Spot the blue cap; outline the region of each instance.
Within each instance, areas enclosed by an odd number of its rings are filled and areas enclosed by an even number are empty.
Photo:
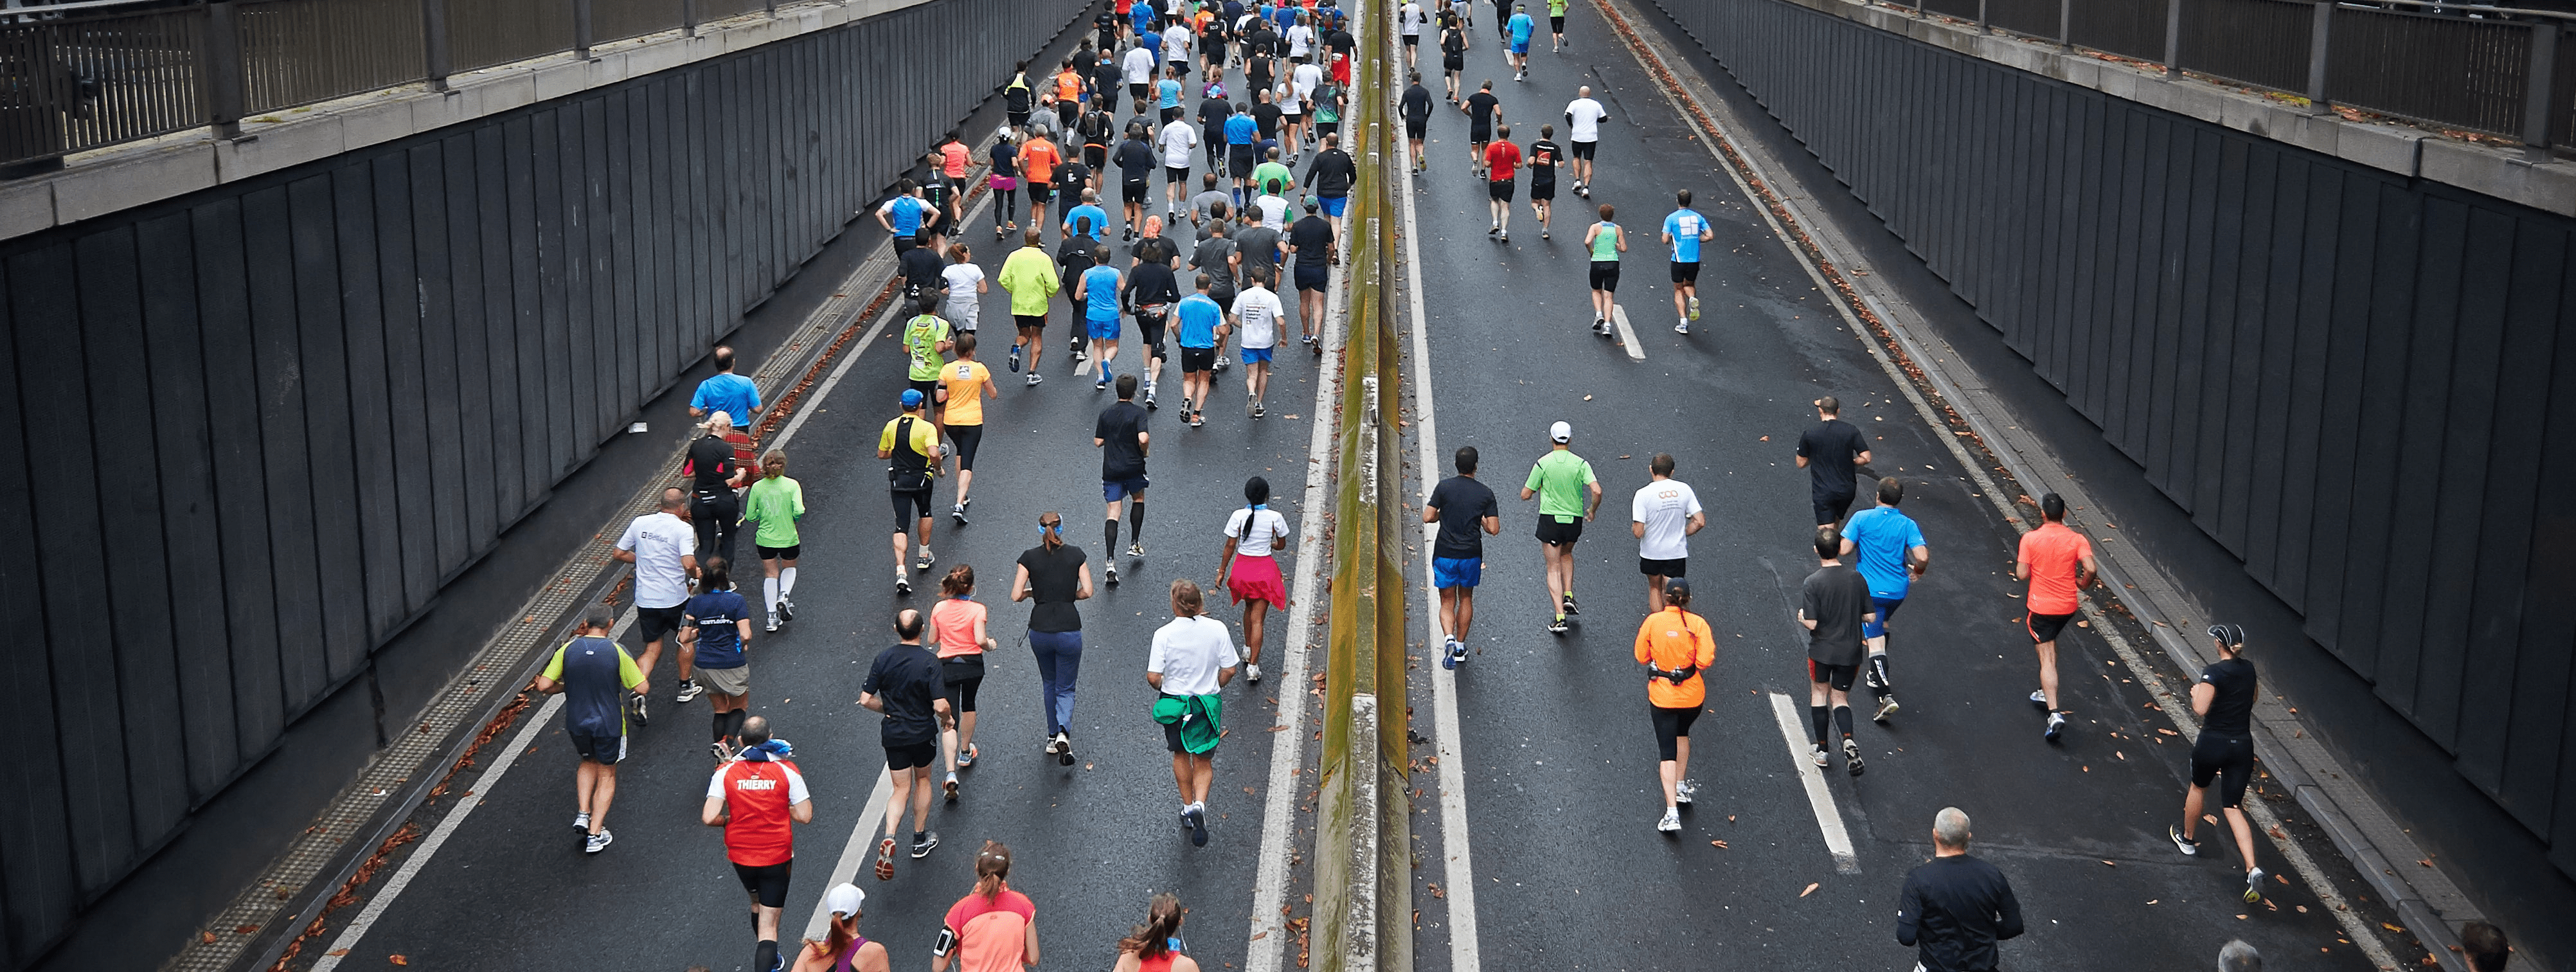
[[[903,408],[908,410],[920,407],[926,399],[921,390],[908,388],[902,392],[900,400]]]

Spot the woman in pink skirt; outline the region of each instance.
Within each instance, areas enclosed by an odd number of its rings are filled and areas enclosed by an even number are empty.
[[[1216,585],[1229,591],[1234,603],[1242,605],[1246,683],[1259,683],[1261,676],[1260,661],[1266,615],[1272,607],[1284,609],[1288,603],[1284,580],[1273,553],[1287,546],[1289,530],[1283,515],[1266,507],[1271,489],[1265,478],[1254,476],[1244,485],[1248,507],[1233,512],[1227,524]]]

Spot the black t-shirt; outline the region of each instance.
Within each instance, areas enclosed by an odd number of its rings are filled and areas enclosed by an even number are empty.
[[[1219,98],[1206,98],[1200,103],[1197,114],[1202,124],[1202,144],[1224,145],[1223,129],[1225,121],[1232,115],[1231,103]]]
[[[1165,261],[1141,260],[1130,269],[1127,285],[1123,295],[1131,308],[1140,309],[1148,305],[1165,305],[1168,314],[1169,305],[1177,303],[1181,298],[1175,275]]]
[[[1140,238],[1130,247],[1130,255],[1136,262],[1140,270],[1145,265],[1161,265],[1167,272],[1178,258],[1180,250],[1179,243],[1169,236],[1158,235]]]
[[[935,292],[943,286],[945,262],[930,246],[916,246],[905,250],[898,259],[900,273],[906,280],[906,295],[916,297],[926,292]]]
[[[1264,20],[1250,33],[1247,38],[1253,50],[1265,54],[1276,54],[1280,44],[1280,35]]]
[[[1355,165],[1348,153],[1338,148],[1320,151],[1309,169],[1308,182],[1318,196],[1329,199],[1346,197],[1357,178]]]
[[[1146,183],[1160,163],[1159,153],[1144,141],[1131,137],[1119,145],[1112,159],[1121,171],[1122,180],[1127,183]]]
[[[1804,580],[1802,587],[1802,612],[1805,618],[1818,621],[1810,636],[1809,658],[1817,663],[1846,666],[1857,665],[1862,659],[1862,616],[1872,609],[1867,582],[1851,565],[1823,566]]]
[[[1262,139],[1271,139],[1276,137],[1279,122],[1283,114],[1283,110],[1274,103],[1262,102],[1254,105],[1250,112],[1257,124],[1257,131]]]
[[[1827,420],[1805,432],[1800,439],[1797,455],[1808,460],[1813,494],[1817,497],[1850,496],[1855,493],[1855,461],[1858,453],[1869,449],[1859,429],[1847,422],[1836,418]]]
[[[2257,698],[2257,676],[2253,664],[2241,658],[2220,661],[2205,668],[2199,676],[2199,681],[2214,686],[2216,691],[2203,722],[2202,731],[2236,737],[2250,736],[2250,716]]]
[[[1326,45],[1330,50],[1343,55],[1348,55],[1355,49],[1356,43],[1355,37],[1347,30],[1337,26],[1326,36]]]
[[[1439,526],[1433,552],[1434,558],[1469,559],[1482,557],[1482,519],[1499,514],[1495,494],[1477,479],[1464,476],[1454,476],[1437,484],[1427,504],[1437,510]]]
[[[1096,423],[1095,437],[1103,440],[1103,482],[1111,482],[1137,479],[1146,477],[1146,455],[1138,436],[1146,431],[1147,411],[1130,401],[1120,401],[1103,410]]]
[[[1440,41],[1440,48],[1446,55],[1461,55],[1466,48],[1466,40],[1463,30],[1457,26],[1453,25],[1444,29]]]
[[[1556,170],[1560,160],[1564,158],[1564,150],[1551,140],[1541,139],[1530,143],[1525,156],[1531,172],[1532,185],[1553,184],[1556,178]]]
[[[1299,266],[1319,267],[1329,265],[1329,251],[1334,235],[1329,222],[1319,215],[1307,215],[1290,226],[1289,241],[1296,249],[1297,262]]]
[[[1090,168],[1086,163],[1068,159],[1055,170],[1054,177],[1054,187],[1061,192],[1071,194],[1077,198],[1070,200],[1073,204],[1079,205],[1078,195],[1082,189],[1087,188],[1092,173]],[[1094,227],[1100,229],[1106,227]]]
[[[1034,603],[1028,622],[1028,630],[1045,633],[1079,631],[1081,626],[1076,603],[1080,571],[1086,560],[1084,550],[1068,543],[1050,550],[1043,544],[1025,551],[1016,562],[1028,570],[1030,594]]]
[[[881,725],[881,744],[887,748],[916,746],[936,740],[939,734],[933,703],[946,691],[938,659],[932,651],[921,645],[897,644],[879,652],[862,686],[862,692],[883,698],[885,720]]]
[[[1498,99],[1489,92],[1480,90],[1466,99],[1466,108],[1470,117],[1471,133],[1485,133],[1490,131],[1493,117],[1499,103]]]
[[[712,435],[699,437],[690,445],[687,454],[692,471],[692,485],[701,490],[726,488],[726,482],[734,473],[735,452],[730,442]]]
[[[1034,90],[1023,77],[1015,77],[1013,81],[1007,85],[1005,91],[1007,112],[1022,114],[1029,112],[1031,103],[1034,98]]]
[[[1402,115],[1407,122],[1426,122],[1430,117],[1433,110],[1432,97],[1424,85],[1414,84],[1408,88],[1402,97]]]
[[[1084,140],[1086,147],[1095,145],[1107,148],[1109,140],[1115,131],[1113,121],[1108,113],[1095,108],[1077,120],[1077,130]]]
[[[1114,47],[1119,31],[1121,18],[1112,10],[1105,10],[1094,19],[1101,48],[1106,49]]]
[[[1115,58],[1098,61],[1094,67],[1092,81],[1095,101],[1101,102],[1104,106],[1108,105],[1116,92],[1122,90],[1124,71]]]
[[[1255,91],[1270,90],[1273,84],[1276,68],[1273,56],[1256,48],[1256,52],[1246,58],[1244,68],[1250,87]]]

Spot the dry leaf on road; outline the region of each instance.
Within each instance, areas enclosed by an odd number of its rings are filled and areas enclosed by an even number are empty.
[[[1820,883],[1811,883],[1800,893],[1799,897],[1803,898],[1811,894],[1820,887]]]

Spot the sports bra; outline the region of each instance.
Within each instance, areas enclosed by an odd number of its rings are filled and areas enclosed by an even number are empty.
[[[853,972],[853,963],[856,953],[868,943],[864,936],[856,936],[848,949],[839,959],[834,967],[835,972]]]

